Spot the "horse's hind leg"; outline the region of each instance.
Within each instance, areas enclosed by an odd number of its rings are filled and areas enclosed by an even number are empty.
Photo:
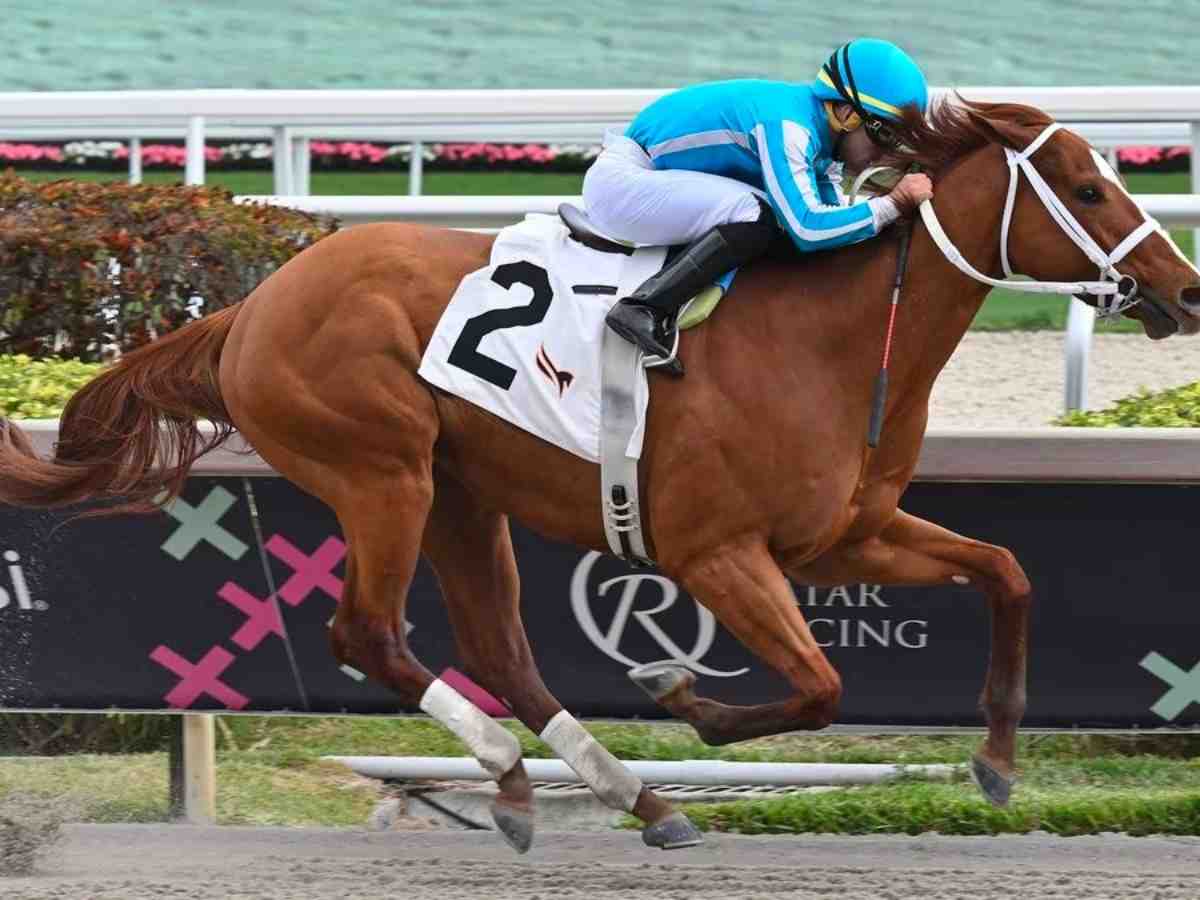
[[[700,844],[700,834],[682,814],[641,784],[640,780],[587,733],[547,690],[534,661],[521,618],[519,578],[506,516],[480,507],[464,487],[447,475],[438,476],[433,508],[426,526],[423,550],[437,572],[464,668],[483,687],[506,702],[516,716],[565,760],[609,807],[632,813],[646,823],[642,838],[649,845],[669,849]],[[531,791],[528,802],[510,802],[508,812],[532,831]]]
[[[412,468],[367,474],[359,471],[351,494],[338,500],[337,509],[348,544],[347,578],[331,633],[335,657],[395,691],[407,706],[418,706],[462,738],[480,763],[501,785],[501,800],[518,806],[532,795],[524,770],[517,739],[449,686],[434,677],[411,653],[406,639],[404,607],[419,554],[421,537],[433,498],[431,463],[423,460]],[[528,849],[530,833],[501,814],[495,820],[506,838],[520,853]]]

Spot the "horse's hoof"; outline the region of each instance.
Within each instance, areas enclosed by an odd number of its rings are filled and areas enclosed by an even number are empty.
[[[628,671],[628,677],[653,699],[659,701],[683,685],[690,686],[695,682],[695,675],[685,668],[671,663],[660,662],[639,666]]]
[[[520,854],[526,853],[532,845],[534,833],[534,817],[530,811],[522,810],[500,802],[493,802],[491,808],[493,820],[507,843]]]
[[[998,807],[1004,807],[1008,805],[1016,779],[1004,776],[996,770],[979,756],[973,756],[971,763],[971,776],[989,802]]]
[[[695,846],[703,843],[703,837],[701,833],[689,819],[680,812],[675,812],[659,822],[648,826],[642,832],[643,841],[646,845],[666,850],[678,849]]]

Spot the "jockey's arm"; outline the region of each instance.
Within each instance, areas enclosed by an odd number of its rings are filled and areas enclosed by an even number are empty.
[[[895,218],[895,205],[878,199],[847,206],[840,186],[833,183],[827,172],[818,172],[814,164],[812,148],[815,143],[805,126],[791,121],[761,124],[759,133],[766,137],[759,149],[768,197],[780,223],[801,251],[828,249],[859,242],[873,237]]]

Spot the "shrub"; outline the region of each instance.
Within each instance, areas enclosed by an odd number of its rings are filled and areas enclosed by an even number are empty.
[[[174,723],[174,716],[118,713],[95,714],[71,713],[0,713],[0,754],[49,756],[74,753],[127,753],[160,751],[168,748]]]
[[[1118,400],[1114,406],[1101,410],[1071,412],[1055,420],[1056,425],[1092,427],[1200,427],[1200,382],[1153,393],[1144,390],[1135,395]]]
[[[0,356],[0,418],[26,419],[35,418],[57,418],[71,396],[100,371],[100,364],[58,359],[34,360],[26,355]]]
[[[101,359],[107,344],[128,350],[208,312],[239,302],[264,278],[297,253],[336,230],[336,222],[286,208],[233,202],[231,193],[223,188],[84,183],[66,180],[36,185],[9,172],[0,177],[0,353],[24,353],[36,358],[56,354],[87,360]]]

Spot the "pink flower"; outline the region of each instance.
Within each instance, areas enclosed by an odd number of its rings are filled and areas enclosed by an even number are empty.
[[[55,146],[28,144],[0,143],[0,158],[12,162],[40,161],[45,160],[60,162],[64,159],[61,149]]]
[[[1161,160],[1163,156],[1161,148],[1147,146],[1124,147],[1118,150],[1118,161],[1134,165],[1145,165]]]

